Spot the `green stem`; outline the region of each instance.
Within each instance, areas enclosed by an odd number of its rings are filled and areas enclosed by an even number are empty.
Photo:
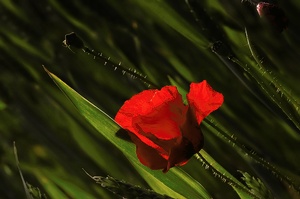
[[[213,127],[217,132],[217,133],[212,132],[227,144],[235,149],[237,149],[241,152],[246,155],[257,163],[259,164],[276,176],[278,179],[286,181],[289,185],[297,191],[300,192],[300,187],[295,184],[289,177],[284,175],[274,166],[270,163],[265,160],[261,157],[260,157],[255,153],[253,151],[249,151],[244,145],[238,142],[237,141],[234,137],[229,135],[229,133],[222,129],[212,118],[213,117],[209,116],[203,121],[203,124],[206,125]]]
[[[144,83],[149,87],[154,88],[159,88],[159,86],[158,86],[141,74],[134,69],[127,68],[121,65],[120,61],[118,65],[109,59],[111,58],[105,56],[101,53],[97,53],[93,50],[90,49],[86,46],[85,45],[83,41],[76,33],[72,32],[70,33],[65,35],[65,40],[63,41],[63,45],[68,48],[72,51],[70,47],[75,47],[73,48],[81,49],[86,53],[90,56],[90,54],[94,56],[94,59],[98,58],[104,61],[104,65],[107,65],[111,67],[115,70],[121,70],[121,71],[123,75],[128,74],[131,78],[136,79],[138,79]]]
[[[33,198],[29,192],[27,185],[24,178],[21,170],[19,161],[17,152],[17,148],[15,142],[13,142],[13,147],[15,159],[18,171],[19,171],[19,175],[20,175],[23,186],[25,190],[26,196],[27,199],[33,199]]]
[[[105,56],[101,53],[97,53],[93,50],[91,50],[87,47],[85,46],[82,50],[88,54],[90,54],[94,56],[94,58],[98,58],[104,61],[104,65],[106,66],[107,65],[111,67],[115,70],[121,70],[123,75],[127,74],[132,78],[134,79],[138,79],[147,85],[148,87],[153,88],[159,88],[159,86],[154,83],[146,78],[146,76],[144,76],[138,72],[134,69],[127,68],[120,64],[122,63],[120,62],[117,64],[110,60],[110,57]]]
[[[240,182],[233,176],[228,172],[220,165],[215,161],[203,150],[201,150],[201,151],[195,154],[195,157],[201,162],[205,169],[210,169],[214,176],[220,178],[222,182],[226,183],[231,186],[236,190],[239,190],[246,193],[252,197],[258,199],[260,198],[258,197],[252,193],[249,189]],[[206,160],[206,158],[208,158],[211,160]]]
[[[274,75],[270,75],[272,74],[266,70],[259,59],[256,51],[250,41],[247,29],[245,27],[245,34],[247,41],[248,46],[251,54],[258,66],[258,68],[253,68],[256,70],[252,71],[248,70],[247,72],[255,79],[262,89],[283,112],[294,124],[298,129],[299,131],[300,129],[300,120],[299,113],[300,115],[299,109],[300,105],[292,95],[288,93],[280,83],[278,83]],[[232,61],[236,63],[242,67],[245,68],[242,63],[238,60],[236,59],[232,59]],[[259,78],[259,74],[255,74],[259,72],[263,78]]]

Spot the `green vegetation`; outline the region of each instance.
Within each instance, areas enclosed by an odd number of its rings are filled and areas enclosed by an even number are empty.
[[[277,1],[290,20],[289,28],[281,33],[275,31],[271,24],[259,17],[253,4],[247,1],[190,0],[188,5],[185,0],[138,0],[60,1],[56,0],[40,1],[18,1],[1,0],[0,5],[0,58],[1,62],[0,85],[0,175],[1,179],[0,198],[55,198],[114,198],[118,197],[137,198],[285,198],[300,199],[300,146],[300,117],[299,113],[300,99],[299,35],[298,18],[300,1]],[[123,103],[133,95],[148,88],[148,84],[118,67],[120,62],[122,67],[143,76],[160,87],[172,84],[185,96],[191,82],[199,82],[206,79],[213,88],[224,95],[225,101],[221,108],[204,120],[201,126],[205,139],[205,147],[184,166],[173,168],[166,174],[146,168],[138,160],[135,154],[135,145],[116,136],[123,131],[112,119]],[[66,34],[76,32],[91,51],[77,49],[75,44],[63,43]],[[97,57],[101,55],[108,57],[114,66]],[[17,146],[19,163],[15,157],[13,141]]]

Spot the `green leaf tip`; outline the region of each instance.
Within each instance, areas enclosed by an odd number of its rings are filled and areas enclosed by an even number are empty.
[[[53,76],[56,76],[48,70],[43,64],[42,66],[45,71],[54,82],[55,82],[53,78]]]

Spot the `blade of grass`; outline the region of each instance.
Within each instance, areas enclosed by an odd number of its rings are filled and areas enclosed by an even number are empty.
[[[196,181],[180,169],[176,168],[171,169],[167,174],[164,174],[160,171],[154,171],[149,169],[142,165],[138,160],[136,156],[135,149],[134,145],[117,137],[115,133],[119,131],[120,127],[116,124],[112,118],[92,104],[67,85],[55,75],[51,73],[45,68],[45,69],[48,74],[53,80],[61,90],[71,101],[78,110],[90,123],[90,124],[119,149],[123,152],[153,189],[158,192],[164,194],[177,198],[211,198],[208,192]]]
[[[20,168],[19,163],[17,152],[17,149],[14,141],[13,145],[15,146],[13,146],[15,158],[16,164],[21,178],[23,186],[25,190],[26,198],[29,199],[33,199],[33,198],[29,192],[29,191],[24,178],[22,172]]]
[[[48,175],[49,179],[50,180],[54,183],[61,189],[64,190],[65,193],[72,198],[76,199],[76,198],[80,199],[82,198],[89,199],[93,199],[94,197],[90,194],[86,192],[77,186],[75,185],[71,182],[67,180],[65,180],[53,174],[52,175]]]
[[[258,198],[258,197],[254,195],[251,191],[238,180],[232,175],[224,168],[213,159],[206,151],[202,150],[197,154],[195,154],[196,158],[203,163],[204,166],[212,171],[214,176],[218,177],[225,183],[229,184],[236,192],[240,197],[242,199],[247,199]]]
[[[246,27],[245,29],[245,33],[248,46],[252,56],[254,59],[256,63],[256,65],[254,65],[253,70],[249,70],[249,74],[251,74],[256,80],[263,90],[276,104],[294,124],[300,131],[300,119],[299,114],[300,116],[299,108],[300,104],[297,101],[291,94],[287,92],[286,88],[279,82],[278,81],[275,76],[270,73],[272,72],[267,71],[259,59],[256,51],[250,40]]]
[[[198,46],[205,48],[207,47],[207,43],[208,43],[205,38],[201,38],[195,29],[185,21],[184,21],[182,17],[177,14],[166,2],[162,1],[142,1],[138,0],[136,1],[135,1],[142,9],[146,11],[155,19],[160,22],[163,22],[187,38]]]
[[[49,176],[54,175],[51,172],[47,171],[47,174],[47,176],[43,174],[44,173],[37,170],[33,172],[35,173],[35,175],[40,182],[42,183],[43,187],[47,192],[50,198],[68,198],[68,197],[63,190],[56,185],[53,181],[48,178]],[[48,174],[52,174],[50,175],[48,175]]]
[[[285,181],[292,187],[299,192],[300,192],[300,188],[290,177],[283,173],[277,168],[273,165],[252,151],[252,152],[247,149],[242,143],[240,143],[232,136],[229,133],[221,124],[217,123],[213,116],[208,116],[203,122],[204,125],[213,130],[209,131],[218,137],[222,140],[229,146],[238,151],[246,157],[250,159],[259,164],[272,173],[280,180],[284,180]]]

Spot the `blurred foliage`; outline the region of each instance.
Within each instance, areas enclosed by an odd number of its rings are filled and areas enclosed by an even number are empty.
[[[25,194],[13,154],[13,140],[17,144],[20,164],[25,180],[50,198],[116,198],[112,193],[98,186],[82,171],[82,167],[93,176],[110,176],[147,189],[151,188],[120,151],[111,144],[88,123],[54,84],[42,67],[44,65],[74,89],[108,114],[113,117],[124,101],[134,94],[148,88],[144,84],[106,66],[100,61],[78,50],[71,51],[63,46],[64,35],[74,31],[83,39],[88,47],[108,56],[117,63],[122,62],[122,66],[138,70],[156,84],[162,86],[172,83],[178,85],[183,93],[187,90],[191,81],[200,81],[205,79],[218,91],[224,94],[225,102],[221,109],[213,113],[211,122],[232,138],[232,142],[219,137],[220,131],[205,122],[202,127],[205,138],[205,150],[219,163],[236,178],[246,177],[236,170],[245,172],[254,179],[254,184],[263,182],[276,198],[300,198],[299,193],[293,189],[287,181],[248,156],[258,156],[269,162],[283,174],[299,185],[300,181],[299,158],[299,99],[300,95],[299,38],[300,28],[297,21],[300,7],[300,1],[277,1],[290,20],[289,28],[280,34],[276,32],[265,22],[259,18],[254,5],[248,2],[217,0],[189,1],[199,19],[197,23],[184,0],[154,0],[144,1],[138,0],[60,1],[56,0],[34,1],[1,0],[0,5],[0,58],[1,64],[0,83],[0,173],[2,184],[0,191],[1,198],[24,198]],[[236,192],[229,186],[213,175],[194,158],[182,168],[202,184],[214,198],[238,198]],[[235,142],[240,143],[248,152],[237,150]],[[255,50],[255,54],[250,52],[249,46]],[[247,28],[248,42],[245,34]]]

